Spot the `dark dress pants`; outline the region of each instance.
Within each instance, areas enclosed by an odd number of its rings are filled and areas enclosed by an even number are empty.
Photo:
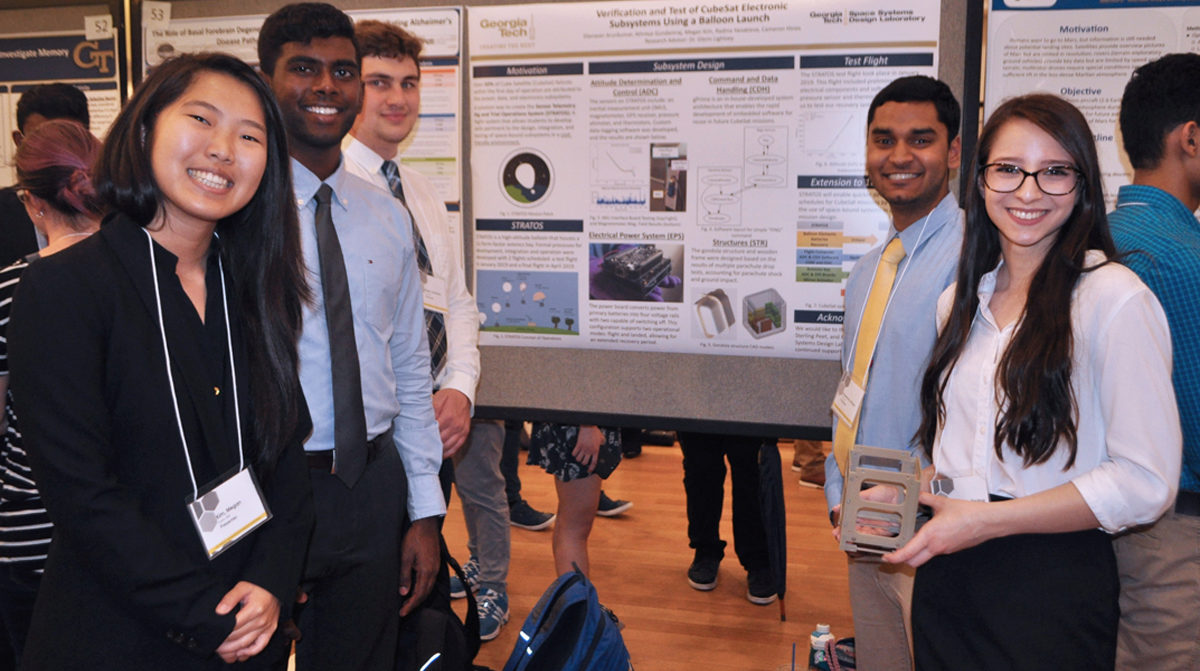
[[[719,528],[724,499],[725,460],[728,459],[732,483],[732,507],[735,551],[742,566],[747,570],[764,569],[769,563],[759,497],[758,451],[765,439],[754,437],[682,432],[678,436],[683,454],[684,484],[686,494],[689,544],[700,556],[723,558],[726,542],[720,539]]]
[[[398,626],[401,531],[405,521],[407,506],[407,483],[402,461],[390,441],[385,443],[353,488],[348,488],[338,477],[320,470],[311,470],[316,520],[302,586],[309,594],[309,603],[299,608],[297,620],[302,636],[296,647],[296,667],[298,671],[325,671],[336,669],[363,671],[392,671],[395,667]]]

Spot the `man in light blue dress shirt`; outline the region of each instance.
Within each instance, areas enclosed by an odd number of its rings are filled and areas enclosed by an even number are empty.
[[[317,518],[303,583],[309,601],[297,615],[302,637],[296,648],[297,670],[354,669],[389,670],[394,669],[398,619],[422,601],[432,585],[439,559],[437,519],[446,512],[438,480],[442,448],[431,399],[430,357],[422,309],[421,283],[414,258],[410,219],[388,194],[345,171],[340,145],[361,105],[360,59],[351,20],[339,10],[327,4],[286,5],[266,19],[259,37],[260,65],[275,94],[286,122],[304,258],[313,294],[313,303],[305,308],[299,349],[301,382],[315,425],[307,444]],[[325,185],[332,189],[331,216],[342,251],[361,378],[362,400],[370,449],[363,474],[349,485],[331,471],[334,436],[334,384],[317,246],[315,194]],[[400,539],[405,518],[412,524]]]
[[[889,205],[893,222],[886,239],[856,262],[846,284],[842,365],[845,372],[853,369],[856,337],[883,247],[898,235],[907,254],[900,262],[880,329],[860,408],[856,444],[919,452],[914,436],[920,424],[919,386],[936,335],[936,306],[939,295],[954,280],[963,234],[962,212],[949,189],[950,176],[960,165],[961,143],[958,133],[960,107],[947,86],[938,80],[920,76],[899,78],[879,92],[869,107],[867,135],[867,171],[872,186]],[[913,569],[882,563],[873,555],[850,555],[848,561],[858,667],[875,671],[912,669],[910,615]],[[825,493],[833,521],[842,500],[844,478],[833,454],[827,458]]]

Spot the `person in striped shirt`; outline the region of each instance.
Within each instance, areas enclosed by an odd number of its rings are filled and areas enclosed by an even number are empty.
[[[47,247],[22,257],[0,271],[0,397],[3,403],[3,436],[0,440],[0,627],[4,628],[0,641],[0,654],[13,656],[12,660],[0,661],[0,666],[16,667],[28,628],[33,606],[53,529],[30,470],[8,384],[7,331],[12,300],[23,271],[39,258],[51,255],[86,238],[98,229],[101,208],[88,173],[101,144],[83,125],[71,120],[61,119],[44,122],[25,138],[14,156],[18,178],[18,197],[41,234],[47,237]]]

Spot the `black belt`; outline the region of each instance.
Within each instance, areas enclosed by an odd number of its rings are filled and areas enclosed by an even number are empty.
[[[1174,509],[1177,514],[1200,517],[1200,493],[1180,489],[1178,493]]]
[[[307,451],[306,456],[309,469],[332,473],[334,464],[334,449],[317,451]],[[370,463],[379,453],[381,449],[391,441],[392,432],[388,430],[367,442],[367,462]]]

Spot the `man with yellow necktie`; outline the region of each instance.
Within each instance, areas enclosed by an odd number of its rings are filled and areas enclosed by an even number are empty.
[[[889,206],[892,221],[885,242],[862,257],[853,268],[846,284],[842,364],[843,374],[834,408],[834,450],[826,462],[826,498],[835,524],[842,496],[847,456],[852,445],[860,444],[919,453],[914,436],[920,423],[919,386],[936,333],[936,306],[939,295],[954,279],[963,233],[962,211],[948,187],[951,176],[961,165],[960,106],[946,84],[923,75],[896,79],[877,94],[868,110],[866,164],[870,185]],[[848,555],[850,596],[854,620],[858,668],[878,671],[911,670],[910,612],[913,571],[907,567],[882,564],[875,555]]]

